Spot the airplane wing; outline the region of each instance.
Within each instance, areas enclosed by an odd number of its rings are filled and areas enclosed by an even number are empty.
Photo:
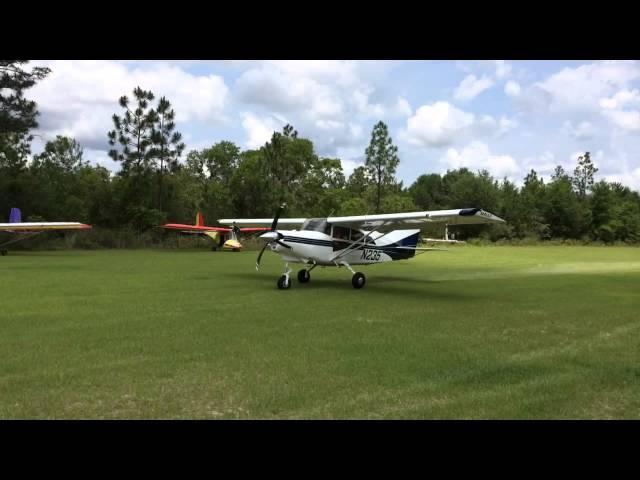
[[[330,217],[326,220],[333,225],[342,225],[357,229],[373,229],[380,230],[385,227],[395,227],[399,225],[404,225],[419,226],[419,224],[440,223],[445,223],[449,225],[477,224],[498,223],[505,223],[504,220],[490,213],[478,208],[466,208],[460,209],[416,212],[385,214],[356,216],[334,217]]]
[[[159,226],[162,228],[172,230],[177,230],[193,232],[203,232],[212,231],[217,232],[221,231],[224,232],[228,232],[232,229],[221,227],[212,227],[192,225],[182,224],[166,224]]]
[[[159,226],[162,228],[174,230],[186,231],[191,232],[229,232],[233,229],[222,227],[213,227],[192,225],[180,224],[166,224]],[[240,232],[245,232],[266,231],[270,229],[266,228],[240,228]]]
[[[237,225],[266,226],[270,227],[273,222],[274,218],[257,218],[255,219],[221,219],[217,221],[221,224],[231,225],[234,223]],[[278,225],[302,225],[306,220],[306,218],[279,218]],[[271,228],[265,228],[265,230],[269,230]]]
[[[13,233],[14,232],[37,232],[53,230],[67,230],[90,229],[93,227],[92,226],[76,222],[22,222],[18,223],[0,223],[0,231]]]

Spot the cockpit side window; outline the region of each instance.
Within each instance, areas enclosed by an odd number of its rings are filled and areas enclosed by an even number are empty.
[[[308,219],[302,224],[301,230],[314,231],[321,232],[329,235],[331,231],[331,225],[324,219]]]
[[[363,233],[358,230],[351,230],[351,238],[350,236],[351,241],[358,242],[362,241]]]
[[[350,233],[350,229],[346,227],[338,226],[334,226],[332,235],[334,239],[343,240],[349,240]]]

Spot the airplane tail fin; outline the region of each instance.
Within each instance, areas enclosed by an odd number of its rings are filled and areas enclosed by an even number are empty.
[[[200,210],[197,212],[195,225],[198,226],[204,226],[204,219],[201,211]]]
[[[9,220],[9,223],[21,223],[21,212],[19,208],[11,208]]]

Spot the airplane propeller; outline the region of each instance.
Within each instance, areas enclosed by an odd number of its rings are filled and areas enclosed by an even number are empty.
[[[278,221],[282,210],[287,206],[284,202],[278,209],[272,223],[270,231],[265,233],[260,237],[269,240],[263,247],[259,253],[256,264],[256,270],[259,270],[259,267],[262,255],[267,247],[274,243],[276,243],[288,249],[292,249],[292,247],[286,244],[281,241],[285,236],[276,230]]]

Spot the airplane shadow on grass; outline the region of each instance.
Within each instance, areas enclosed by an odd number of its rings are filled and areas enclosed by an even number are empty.
[[[460,301],[475,300],[481,297],[470,290],[464,290],[453,288],[442,289],[441,287],[431,288],[445,283],[437,280],[387,276],[368,276],[366,286],[360,290],[354,289],[351,283],[351,276],[347,275],[344,279],[334,278],[324,278],[320,275],[314,276],[309,284],[300,284],[294,273],[291,276],[292,286],[288,293],[296,291],[316,291],[320,292],[335,291],[351,292],[356,295],[374,295],[387,294],[397,296],[407,296],[422,299],[429,298],[454,299]],[[228,272],[225,276],[241,279],[252,289],[263,291],[272,290],[279,292],[276,286],[277,277],[257,275],[250,272]]]

